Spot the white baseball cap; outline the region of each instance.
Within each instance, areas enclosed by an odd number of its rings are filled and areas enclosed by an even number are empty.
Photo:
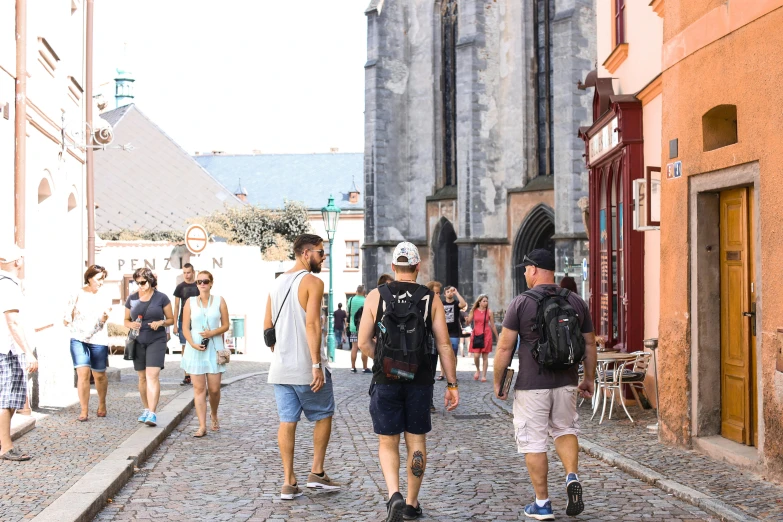
[[[420,264],[420,256],[416,246],[409,242],[400,242],[395,248],[392,258],[392,264],[399,266],[414,266]],[[407,259],[407,262],[401,262],[397,260],[401,257]]]
[[[0,245],[0,262],[9,263],[21,259],[24,255],[24,251],[15,244],[13,243],[6,244]]]

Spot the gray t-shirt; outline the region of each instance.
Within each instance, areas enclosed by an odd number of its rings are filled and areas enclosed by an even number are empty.
[[[578,364],[563,370],[541,369],[532,354],[532,349],[539,338],[536,327],[537,305],[534,299],[522,294],[512,300],[506,312],[503,327],[518,332],[520,338],[519,351],[519,370],[514,390],[551,389],[578,384]],[[578,315],[582,333],[592,333],[594,329],[587,305],[578,294],[571,292],[567,299]],[[534,287],[538,291],[542,291],[555,295],[561,288],[555,284],[545,284]]]

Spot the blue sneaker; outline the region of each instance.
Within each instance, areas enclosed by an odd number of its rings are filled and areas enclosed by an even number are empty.
[[[584,509],[584,504],[582,498],[582,486],[578,479],[577,475],[573,473],[569,473],[567,477],[566,484],[568,502],[566,510],[566,514],[573,517],[579,515]]]
[[[149,426],[156,426],[157,419],[156,414],[156,413],[150,412],[147,417],[145,421],[145,423]]]
[[[148,409],[144,409],[141,415],[139,416],[138,421],[138,422],[143,423],[146,421],[149,414],[150,413]]]
[[[526,506],[524,512],[527,517],[532,518],[538,520],[556,520],[551,506],[551,501],[547,501],[543,507],[539,507],[535,501],[530,504]]]

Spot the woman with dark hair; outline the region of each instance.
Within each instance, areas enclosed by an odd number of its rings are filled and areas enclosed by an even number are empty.
[[[576,283],[574,278],[569,276],[564,276],[559,285],[561,288],[565,288],[571,291],[571,292],[579,294]]]
[[[493,339],[493,335],[498,336],[492,313],[488,306],[488,295],[482,294],[477,299],[468,315],[467,322],[472,325],[472,329],[469,352],[473,354],[476,371],[474,375],[474,380],[478,380],[481,375],[481,382],[487,382],[488,355],[492,352]],[[483,346],[477,346],[476,336],[483,336]],[[483,372],[479,365],[480,360],[483,360]]]
[[[139,379],[138,388],[144,409],[138,421],[154,427],[157,422],[156,410],[160,394],[159,374],[164,367],[167,339],[166,326],[173,325],[175,321],[169,297],[156,290],[157,278],[149,268],[141,268],[134,271],[133,278],[139,290],[128,297],[125,306],[125,327],[138,332],[135,355],[133,363]]]
[[[108,382],[106,375],[106,369],[108,365],[108,335],[106,325],[111,308],[111,298],[100,291],[107,275],[106,269],[98,265],[91,265],[84,273],[84,287],[70,297],[64,317],[64,325],[70,329],[70,349],[74,367],[77,374],[77,388],[81,410],[78,420],[83,422],[88,420],[88,415],[90,392],[90,373],[94,377],[99,403],[97,410],[97,417],[105,417],[107,412],[106,401]]]
[[[210,294],[214,281],[212,274],[207,271],[199,271],[196,281],[200,295],[188,298],[184,306],[182,326],[184,336],[193,350],[188,349],[182,359],[181,366],[191,377],[194,393],[194,402],[200,428],[192,436],[199,438],[207,435],[206,422],[206,404],[208,387],[211,415],[211,431],[219,430],[218,410],[221,394],[221,385],[222,373],[226,371],[226,364],[218,364],[216,352],[224,350],[223,334],[229,329],[229,315],[226,302],[222,297]]]

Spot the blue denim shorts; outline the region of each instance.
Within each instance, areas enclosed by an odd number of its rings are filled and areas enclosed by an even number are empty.
[[[178,334],[179,339],[181,345],[186,345],[187,343],[186,339],[182,331],[182,322],[180,318],[177,322]]]
[[[73,362],[74,368],[85,367],[89,367],[96,372],[105,372],[108,365],[108,346],[89,343],[80,341],[75,339],[70,339],[70,349]]]
[[[459,346],[460,338],[456,337],[450,337],[450,342],[453,350],[455,354],[455,356],[458,355],[459,351]]]
[[[325,384],[319,391],[314,393],[308,385],[294,385],[274,384],[274,388],[280,422],[298,422],[303,411],[308,421],[314,422],[334,415],[335,406],[331,374],[327,369],[325,373]]]

